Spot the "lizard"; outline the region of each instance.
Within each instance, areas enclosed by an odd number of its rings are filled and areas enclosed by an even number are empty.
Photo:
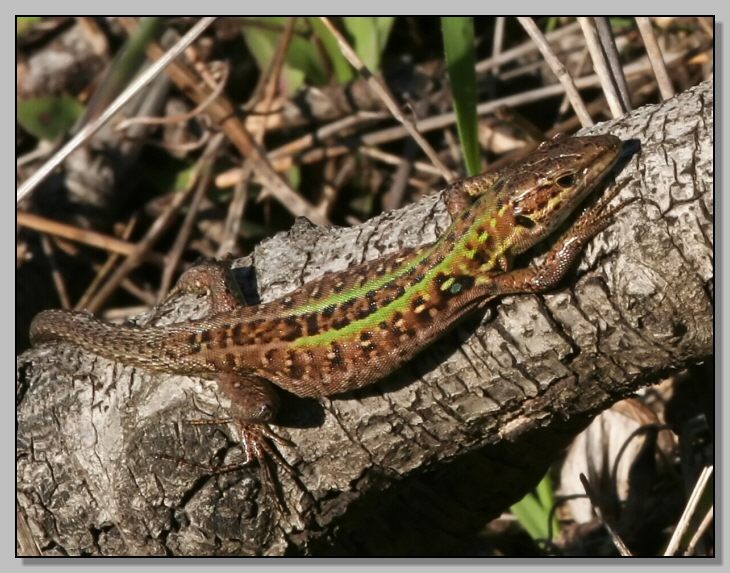
[[[614,166],[622,151],[622,140],[611,135],[554,138],[541,144],[533,153],[501,169],[457,181],[446,189],[445,200],[453,221],[434,243],[406,249],[325,276],[273,301],[247,307],[228,266],[208,260],[185,271],[169,296],[185,293],[208,294],[210,314],[200,319],[163,326],[112,325],[84,312],[49,310],[37,314],[29,328],[32,344],[63,341],[116,361],[150,370],[213,378],[231,404],[229,421],[239,422],[245,464],[255,458],[263,472],[270,455],[289,467],[270,440],[291,445],[268,426],[276,421],[278,402],[276,386],[301,397],[332,396],[373,384],[406,363],[463,318],[503,295],[546,292],[556,287],[570,270],[591,238],[608,226],[627,201],[609,209],[608,205],[621,188],[617,187],[581,214],[553,245],[539,265],[514,269],[514,258],[544,240],[568,218]]]

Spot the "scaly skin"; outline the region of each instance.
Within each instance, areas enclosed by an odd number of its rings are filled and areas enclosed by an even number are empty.
[[[498,172],[477,176],[453,184],[448,191],[448,202],[454,221],[436,242],[414,249],[407,249],[321,278],[273,302],[250,307],[243,306],[234,282],[225,268],[213,262],[196,266],[183,275],[174,292],[210,292],[212,312],[208,318],[164,327],[113,326],[84,313],[48,310],[37,315],[31,327],[32,342],[69,341],[102,356],[148,369],[217,378],[221,390],[232,400],[232,418],[249,424],[273,421],[278,403],[270,382],[299,396],[327,396],[363,387],[389,374],[453,326],[460,319],[500,295],[544,291],[554,288],[577,258],[588,241],[609,223],[616,210],[605,208],[613,194],[583,214],[555,244],[539,268],[512,270],[512,259],[545,238],[565,220],[613,166],[621,151],[621,140],[609,135],[587,137],[561,138],[542,144],[534,153]],[[252,439],[253,448],[266,449],[260,440]]]

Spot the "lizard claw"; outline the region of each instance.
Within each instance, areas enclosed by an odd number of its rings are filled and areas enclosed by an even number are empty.
[[[256,424],[240,422],[241,440],[245,457],[244,465],[255,459],[259,466],[262,484],[267,491],[276,501],[277,505],[281,511],[288,515],[289,511],[284,502],[280,482],[274,478],[271,465],[272,460],[277,468],[282,468],[298,485],[298,481],[295,471],[289,463],[281,454],[276,446],[271,443],[294,447],[293,443],[277,434],[266,424]]]

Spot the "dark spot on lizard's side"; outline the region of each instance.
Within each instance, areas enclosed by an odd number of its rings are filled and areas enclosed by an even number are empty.
[[[186,341],[189,348],[192,353],[198,353],[201,349],[201,345],[199,341],[200,333],[190,333]]]
[[[330,362],[333,367],[342,369],[346,369],[346,367],[342,352],[341,346],[337,342],[333,342],[330,344],[331,352]]]
[[[467,275],[461,275],[458,280],[461,286],[461,290],[463,291],[473,287],[475,280],[473,276]]]
[[[221,349],[225,348],[232,343],[230,332],[226,327],[220,328],[222,329],[217,329],[214,335],[214,340],[212,346]]]
[[[428,325],[433,322],[433,318],[429,312],[430,306],[424,308],[424,310],[417,314],[415,316],[419,323],[424,326]],[[410,338],[412,336],[408,330],[407,332]]]
[[[365,359],[369,359],[371,355],[377,351],[377,346],[374,342],[370,341],[365,341],[360,344],[359,347]]]
[[[449,276],[443,273],[440,273],[435,277],[434,282],[437,289],[438,290],[440,290],[442,285],[450,278]]]
[[[347,326],[351,323],[350,319],[346,317],[342,317],[332,321],[332,327],[336,330],[342,329],[343,328]]]
[[[295,352],[291,351],[288,353],[289,369],[289,374],[291,378],[297,379],[301,379],[305,372],[305,370],[302,366],[298,354]]]
[[[235,359],[232,353],[226,353],[224,357],[224,363],[226,367],[230,369],[234,369],[236,365]]]
[[[363,331],[360,335],[360,340],[363,341],[367,341],[372,339],[372,335],[371,333],[367,331]]]
[[[490,261],[490,251],[486,248],[481,248],[476,250],[474,257],[474,261],[479,264],[482,265]]]
[[[211,340],[211,334],[210,330],[204,330],[200,332],[200,340],[201,344],[208,345],[210,344]]]
[[[325,307],[322,312],[323,316],[327,318],[331,318],[336,310],[336,306],[332,304]]]
[[[307,335],[312,336],[318,334],[320,330],[317,312],[308,314],[306,319],[307,327]]]
[[[370,300],[369,303],[369,308],[371,313],[375,312],[380,308],[377,300]]]
[[[298,317],[290,316],[284,317],[284,319],[286,325],[293,326],[297,326],[299,322],[299,321]]]
[[[291,327],[288,331],[281,334],[280,339],[281,340],[286,342],[290,342],[302,337],[302,327],[301,323],[297,319],[290,323],[287,319],[287,323]]]
[[[264,353],[264,357],[267,363],[268,364],[269,364],[274,361],[274,360],[276,354],[276,350],[274,349],[269,349]]]
[[[232,331],[232,337],[235,344],[240,346],[245,344],[245,332],[243,326],[243,324],[239,322],[234,327]]]
[[[367,307],[360,308],[355,311],[355,317],[358,321],[365,318],[374,312],[373,308],[371,306],[367,306]],[[375,310],[377,310],[377,307],[375,307]]]
[[[387,306],[397,298],[393,288],[391,284],[391,286],[384,288],[379,294],[378,299],[376,305],[380,308]]]
[[[383,330],[388,330],[389,327],[387,322],[385,321],[381,321],[379,324],[379,328]]]
[[[393,316],[393,321],[390,327],[391,332],[396,336],[400,336],[404,332],[401,326],[404,326],[405,322],[403,319],[403,316],[401,312],[396,312]]]

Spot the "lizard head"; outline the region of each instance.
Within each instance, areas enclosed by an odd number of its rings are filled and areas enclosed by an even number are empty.
[[[622,141],[611,134],[579,137],[559,137],[541,144],[536,151],[506,170],[496,185],[498,212],[509,223],[510,233],[507,239],[511,254],[521,254],[551,233],[572,213],[586,196],[612,167],[621,153]]]

